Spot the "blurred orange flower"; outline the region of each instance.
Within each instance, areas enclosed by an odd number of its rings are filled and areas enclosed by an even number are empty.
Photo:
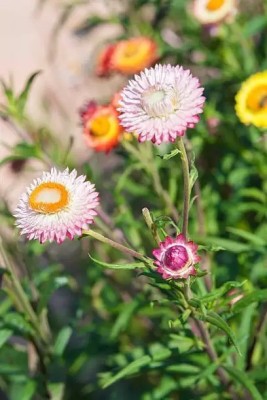
[[[83,132],[86,142],[88,146],[96,151],[101,151],[108,152],[112,149],[118,145],[123,129],[120,125],[118,117],[118,112],[111,106],[102,106],[98,105],[93,101],[89,101],[85,106],[80,112],[81,117],[83,126]]]
[[[149,38],[145,37],[138,37],[120,41],[118,43],[107,46],[100,55],[97,67],[97,74],[100,76],[104,76],[114,71],[129,75],[137,73],[146,68],[149,67],[155,63],[159,57],[158,50],[156,42]]]

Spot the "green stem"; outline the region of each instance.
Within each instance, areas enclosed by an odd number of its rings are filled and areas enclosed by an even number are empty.
[[[186,151],[183,140],[180,136],[177,141],[177,147],[181,154],[182,167],[184,186],[184,193],[183,214],[183,221],[182,232],[185,238],[187,239],[188,233],[188,221],[189,217],[190,197],[190,182],[189,167],[189,163]]]
[[[144,256],[137,252],[125,246],[110,239],[109,239],[102,235],[92,230],[83,230],[83,235],[90,236],[101,242],[106,244],[124,253],[142,261],[146,260],[145,256]]]
[[[46,333],[41,328],[39,319],[35,313],[33,309],[15,272],[12,265],[9,261],[3,245],[2,239],[0,237],[0,250],[6,269],[9,271],[11,284],[13,286],[9,289],[14,289],[14,296],[18,301],[22,310],[23,310],[28,317],[35,331],[39,334],[43,341],[47,343],[48,339]]]

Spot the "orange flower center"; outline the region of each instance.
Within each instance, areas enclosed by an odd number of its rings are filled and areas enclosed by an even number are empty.
[[[263,86],[258,86],[251,90],[251,91],[248,96],[247,101],[247,106],[250,110],[255,112],[265,110],[267,110],[267,85],[261,85]]]
[[[53,182],[46,182],[41,184],[33,190],[29,197],[29,204],[30,208],[40,213],[48,214],[55,213],[60,211],[68,205],[69,201],[69,194],[65,187],[61,184]]]
[[[118,43],[113,53],[112,62],[114,69],[118,70],[122,72],[130,73],[134,73],[148,66],[152,63],[155,58],[155,54],[156,50],[154,47],[154,43],[147,39],[136,38],[126,41],[122,41]]]
[[[109,131],[110,127],[110,123],[109,118],[107,115],[100,115],[91,120],[91,124],[90,126],[92,135],[95,136],[102,136],[106,135]]]
[[[207,6],[206,6],[209,11],[216,11],[222,7],[222,6],[225,2],[225,0],[209,0],[207,4]]]

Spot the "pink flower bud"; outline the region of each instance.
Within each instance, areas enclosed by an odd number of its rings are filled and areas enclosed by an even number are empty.
[[[195,275],[196,271],[194,265],[200,261],[200,257],[197,254],[197,250],[198,246],[192,241],[187,242],[185,238],[181,233],[174,239],[168,236],[164,241],[160,243],[160,247],[154,250],[153,254],[156,259],[155,264],[158,267],[157,270],[163,277],[165,279],[171,278],[174,279],[186,279],[190,275]]]

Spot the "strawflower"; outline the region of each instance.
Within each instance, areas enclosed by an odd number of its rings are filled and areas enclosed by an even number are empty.
[[[202,113],[205,99],[202,95],[204,89],[200,85],[199,80],[191,75],[190,71],[184,69],[180,66],[162,65],[157,65],[153,68],[147,69],[139,75],[136,75],[122,91],[119,111],[121,123],[128,132],[138,133],[140,142],[149,141],[158,144],[165,142],[174,142],[178,136],[183,136],[188,128],[193,128],[199,120],[198,114]]]
[[[123,129],[118,118],[118,112],[112,105],[104,106],[97,105],[94,101],[89,101],[85,106],[80,112],[80,114],[83,126],[83,133],[87,146],[91,148],[96,151],[101,151],[108,152],[112,149],[118,145]]]
[[[157,267],[157,272],[161,274],[164,279],[186,279],[190,275],[196,275],[196,270],[194,266],[200,261],[200,257],[198,256],[197,251],[198,246],[192,241],[187,242],[183,234],[179,234],[176,238],[167,237],[164,241],[160,243],[160,248],[153,250],[153,254],[156,259],[155,264],[158,268]]]
[[[255,74],[249,77],[242,85],[239,91],[236,96],[236,113],[242,123],[246,124],[252,124],[260,128],[267,128],[267,71],[263,71]]]
[[[98,194],[95,190],[95,186],[88,181],[85,181],[86,177],[82,176],[77,177],[77,170],[69,172],[68,168],[62,172],[52,168],[50,172],[44,172],[41,178],[35,179],[31,185],[27,188],[26,192],[22,194],[15,212],[16,222],[17,227],[20,228],[22,235],[26,235],[29,240],[38,239],[40,243],[56,241],[58,243],[63,242],[67,237],[73,239],[75,235],[81,236],[83,229],[88,229],[88,225],[91,224],[96,213],[95,209],[99,203]]]
[[[158,51],[156,42],[149,38],[145,37],[136,37],[126,40],[119,41],[118,43],[107,46],[100,55],[97,66],[97,74],[100,76],[104,76],[116,71],[126,75],[136,74],[145,68],[154,64],[158,58]]]
[[[201,24],[206,25],[212,25],[217,24],[223,22],[230,22],[236,14],[237,10],[236,4],[236,0],[195,0],[193,4],[193,12],[196,18]]]

